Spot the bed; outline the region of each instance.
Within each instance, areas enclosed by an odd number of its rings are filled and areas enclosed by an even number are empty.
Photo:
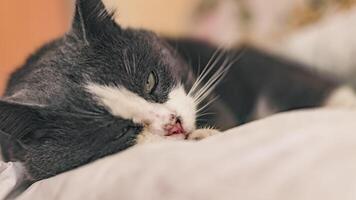
[[[67,200],[85,199],[90,200],[98,199],[105,200],[123,199],[168,200],[250,199],[277,200],[315,200],[356,199],[356,111],[335,109],[317,109],[288,112],[280,114],[235,128],[213,137],[197,142],[167,142],[137,146],[121,153],[104,158],[95,162],[52,178],[35,183],[16,199],[21,200],[46,200],[50,199]],[[15,163],[2,163],[0,169],[0,197],[13,187],[21,177],[17,172],[20,167]]]

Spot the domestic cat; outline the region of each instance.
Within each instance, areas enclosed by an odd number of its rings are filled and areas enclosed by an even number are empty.
[[[312,73],[295,63],[276,58],[253,48],[246,47],[241,50],[222,50],[202,42],[190,40],[174,40],[162,38],[149,31],[121,28],[112,18],[115,11],[106,7],[100,0],[77,0],[72,29],[64,36],[46,45],[31,56],[23,66],[12,75],[4,96],[0,102],[0,113],[1,147],[5,160],[21,162],[25,169],[26,178],[31,181],[37,181],[67,171],[103,157],[126,149],[138,143],[169,139],[176,140],[197,140],[218,133],[215,129],[198,129],[198,127],[215,126],[223,130],[250,121],[263,115],[293,109],[318,106],[322,106],[342,84],[328,77]],[[201,65],[204,71],[196,78]],[[216,100],[213,95],[219,95],[220,99]],[[215,115],[206,117],[212,111]]]
[[[25,167],[27,178],[34,181],[53,176],[61,172],[69,170],[104,156],[118,152],[138,143],[160,138],[181,140],[188,139],[196,129],[195,119],[198,101],[202,101],[202,97],[193,95],[200,91],[197,84],[189,95],[187,90],[194,85],[192,72],[184,60],[164,41],[151,32],[141,30],[123,29],[113,21],[112,15],[100,0],[78,0],[72,28],[66,35],[46,45],[27,60],[26,64],[13,74],[0,104],[2,138],[1,145],[5,160],[22,162]]]

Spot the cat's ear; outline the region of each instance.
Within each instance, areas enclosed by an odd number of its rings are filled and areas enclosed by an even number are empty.
[[[110,3],[111,1],[107,0],[76,0],[75,9],[75,13],[72,25],[72,29],[78,33],[85,41],[89,43],[91,37],[97,37],[104,34],[109,30],[119,30],[119,25],[115,23],[114,17],[116,10],[114,3]],[[103,1],[107,4],[104,5]]]
[[[41,108],[39,107],[19,104],[2,101],[0,101],[0,130],[3,134],[7,134],[13,138],[20,139],[36,130],[39,125],[41,120],[40,113]]]
[[[0,101],[0,145],[2,149],[3,154],[6,159],[10,159],[14,156],[23,153],[23,138],[24,138],[35,133],[41,123],[40,110],[42,108],[32,106],[24,105],[2,101]]]

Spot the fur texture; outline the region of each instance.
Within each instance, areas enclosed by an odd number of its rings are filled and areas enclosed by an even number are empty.
[[[192,84],[192,75],[186,63],[173,51],[171,47],[153,33],[141,30],[122,29],[111,18],[113,13],[107,12],[101,1],[97,0],[77,0],[72,30],[61,38],[46,45],[29,58],[25,65],[12,75],[1,105],[3,118],[8,119],[12,116],[12,121],[2,121],[3,127],[7,124],[15,124],[20,126],[23,122],[16,120],[16,116],[24,115],[31,120],[31,125],[26,133],[17,133],[10,130],[11,139],[2,140],[1,144],[6,160],[20,161],[24,164],[28,178],[32,180],[38,180],[49,177],[84,164],[99,158],[122,150],[135,144],[137,136],[142,132],[145,125],[126,116],[117,115],[97,100],[98,94],[88,90],[88,83],[108,87],[121,87],[138,97],[143,101],[158,105],[168,102],[173,89],[182,84],[187,87]],[[152,70],[157,74],[158,84],[153,93],[147,94],[143,90],[148,75]],[[195,129],[195,116],[189,116],[193,122],[183,122],[189,132]]]
[[[77,0],[72,30],[62,37],[46,45],[32,55],[22,67],[11,76],[4,98],[0,101],[0,130],[5,134],[1,134],[0,144],[6,161],[22,161],[28,180],[35,181],[50,177],[100,158],[123,150],[138,143],[159,141],[163,139],[188,139],[197,140],[219,133],[214,129],[200,130],[195,128],[211,126],[224,129],[253,120],[255,111],[262,99],[269,108],[263,108],[275,112],[323,105],[325,101],[340,84],[331,78],[309,71],[302,65],[248,47],[238,50],[223,50],[199,41],[163,39],[148,31],[121,28],[112,18],[116,10],[110,5],[105,6],[100,0]],[[145,87],[153,71],[157,82],[152,91],[146,92]],[[185,135],[174,135],[170,137],[166,134],[171,130],[185,130]],[[219,95],[220,99],[215,99],[213,95]],[[195,80],[194,74],[200,74]]]

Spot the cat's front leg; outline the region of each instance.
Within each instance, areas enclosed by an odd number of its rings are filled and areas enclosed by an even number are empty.
[[[214,135],[221,133],[219,130],[210,128],[206,128],[202,129],[198,129],[194,131],[188,135],[187,140],[201,140]]]
[[[147,130],[142,131],[139,135],[138,135],[136,140],[136,144],[141,144],[154,143],[161,142],[165,140],[165,137],[161,136],[157,134],[154,134]]]

